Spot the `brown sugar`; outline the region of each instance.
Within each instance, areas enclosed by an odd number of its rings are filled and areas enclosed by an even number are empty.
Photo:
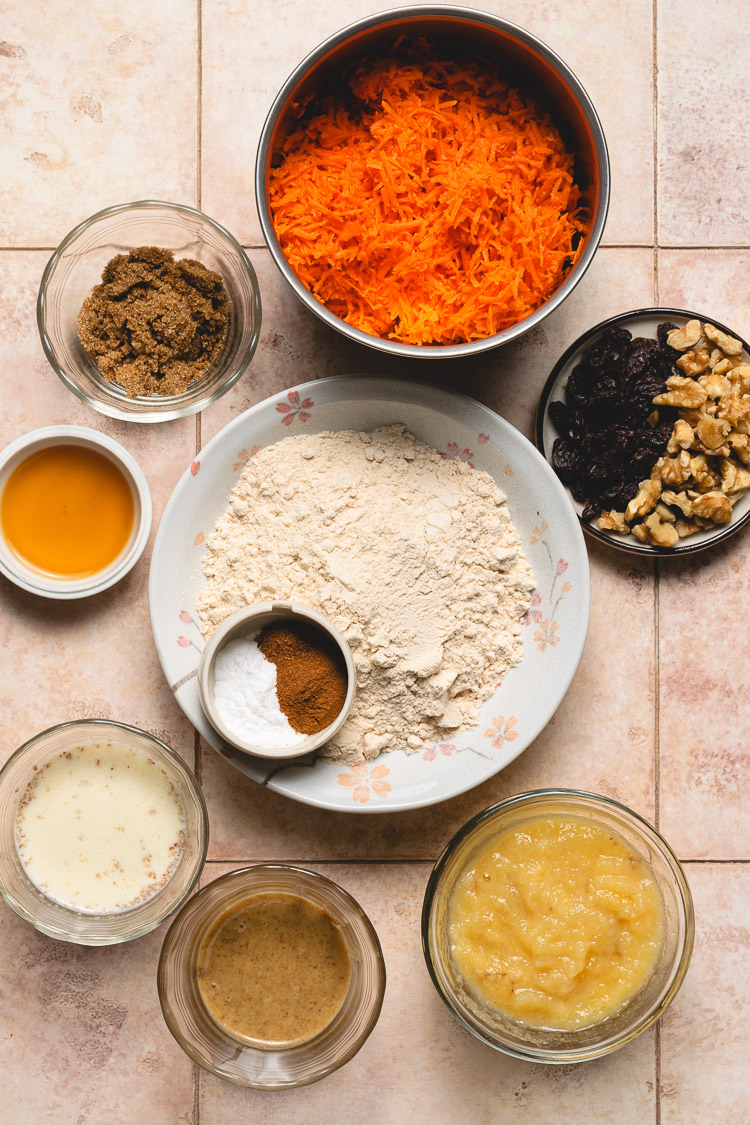
[[[84,301],[78,317],[79,338],[106,380],[119,384],[130,397],[149,395],[175,395],[183,393],[193,381],[201,377],[221,350],[227,335],[230,301],[221,276],[192,258],[175,259],[173,251],[150,246],[137,248],[109,260],[103,272],[102,281]]]
[[[276,665],[277,673],[276,690],[279,706],[296,732],[309,735],[317,733],[333,722],[340,713],[346,699],[348,680],[346,664],[338,646],[329,636],[313,626],[294,620],[289,622],[275,621],[262,628],[257,637],[257,644],[264,657]]]

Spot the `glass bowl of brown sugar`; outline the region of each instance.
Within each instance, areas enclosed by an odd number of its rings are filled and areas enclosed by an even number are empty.
[[[38,329],[47,359],[67,388],[97,411],[111,417],[138,422],[165,421],[197,413],[229,390],[245,373],[257,348],[261,322],[260,292],[254,268],[241,246],[228,231],[200,211],[185,205],[149,200],[109,207],[82,222],[67,235],[48,262],[41,281],[37,304]]]
[[[217,626],[209,638],[198,669],[198,684],[202,708],[210,722],[225,741],[253,756],[282,759],[295,758],[315,751],[340,732],[352,708],[356,690],[356,669],[348,642],[331,621],[311,607],[291,602],[257,602],[233,613]]]

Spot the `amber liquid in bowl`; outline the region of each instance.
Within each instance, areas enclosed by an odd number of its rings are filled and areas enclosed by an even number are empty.
[[[328,1027],[345,1002],[351,979],[351,965],[346,943],[338,926],[324,910],[298,895],[276,892],[253,895],[233,904],[214,921],[203,938],[198,953],[197,976],[201,998],[212,1019],[235,1040],[260,1046],[292,1046],[308,1041]]]
[[[135,517],[135,506],[131,486],[122,471],[105,455],[87,446],[72,444],[46,446],[30,454],[9,474],[0,502],[0,521],[7,544],[24,564],[37,572],[63,579],[86,578],[103,570],[118,558],[130,541]]]

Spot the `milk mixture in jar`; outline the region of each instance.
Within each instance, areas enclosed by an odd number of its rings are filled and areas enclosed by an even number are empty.
[[[15,821],[16,850],[28,877],[42,893],[62,905],[84,913],[106,914],[123,912],[150,899],[173,876],[185,847],[185,816],[180,800],[166,773],[152,760],[126,747],[107,744],[78,746],[53,758],[37,771],[20,800]]]

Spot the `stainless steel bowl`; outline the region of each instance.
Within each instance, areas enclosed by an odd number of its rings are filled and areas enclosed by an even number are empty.
[[[299,64],[278,93],[262,129],[256,164],[256,195],[262,231],[276,264],[301,301],[324,322],[352,340],[396,356],[423,358],[452,358],[481,353],[513,340],[532,328],[564,301],[586,272],[601,240],[608,208],[610,188],[609,160],[603,129],[589,96],[566,63],[530,32],[494,15],[459,6],[423,5],[388,10],[357,21],[326,40]],[[467,48],[494,60],[505,75],[536,97],[548,109],[569,148],[575,153],[575,173],[591,223],[582,254],[561,285],[537,311],[515,325],[488,338],[455,345],[415,346],[373,336],[351,326],[327,309],[298,279],[285,257],[274,231],[269,205],[268,174],[284,140],[295,123],[294,105],[339,79],[343,70],[357,59],[391,45],[396,36],[404,33]]]

